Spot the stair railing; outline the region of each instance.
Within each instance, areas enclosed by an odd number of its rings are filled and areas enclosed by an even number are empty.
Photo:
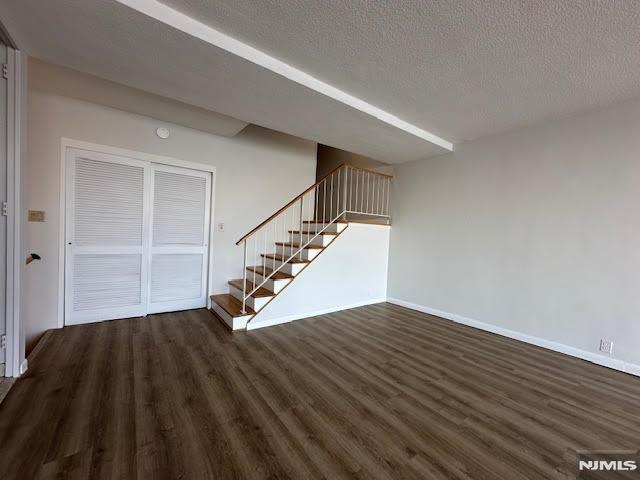
[[[272,278],[289,262],[296,258],[301,259],[305,248],[309,245],[332,224],[349,214],[354,214],[378,217],[390,218],[391,176],[362,168],[342,164],[293,199],[237,241],[235,245],[243,245],[243,278],[242,313],[246,313],[246,303],[248,298]],[[277,246],[274,253],[267,253],[273,245]],[[296,231],[300,233],[293,233],[289,243],[289,234]],[[253,265],[252,270],[248,271],[249,265]],[[259,282],[255,281],[259,278],[263,279]]]

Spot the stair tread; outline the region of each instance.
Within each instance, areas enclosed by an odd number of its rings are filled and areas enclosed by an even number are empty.
[[[273,253],[269,253],[267,254],[261,254],[261,256],[266,258],[273,259],[284,262],[289,263],[295,264],[300,263],[309,263],[309,261],[307,260],[303,260],[295,258],[289,258],[289,255],[286,256],[278,254]]]
[[[286,242],[276,242],[276,245],[288,247],[292,247],[299,248],[300,245],[296,243]],[[307,249],[322,250],[324,247],[318,245],[314,245],[310,244],[302,248]]]
[[[275,295],[274,293],[263,287],[261,287],[250,296],[257,298],[271,297]],[[236,279],[228,282],[228,284],[242,291],[243,289],[243,279]],[[247,279],[246,284],[247,292],[251,292],[255,288],[255,284],[248,280]]]
[[[313,235],[315,236],[316,234],[321,235],[337,236],[339,234],[336,232],[329,232],[325,231],[320,233],[316,233],[315,231],[304,231],[304,229],[301,233],[299,230],[291,230],[287,231],[290,233],[299,234],[300,233],[309,235]]]
[[[251,266],[246,269],[251,272],[255,271],[258,274],[266,277],[270,275],[273,271],[273,269],[267,267],[261,266]],[[281,271],[278,271],[271,276],[271,279],[276,280],[294,279],[293,275],[291,275]]]
[[[221,294],[217,295],[211,295],[210,299],[219,306],[228,314],[233,317],[240,317],[255,314],[254,310],[249,307],[250,306],[245,306],[246,313],[242,313],[242,302],[230,294]]]
[[[314,223],[323,224],[348,224],[348,222],[344,221],[336,221],[329,223],[319,220],[307,220],[302,222],[305,224],[312,224],[310,223],[316,224]]]

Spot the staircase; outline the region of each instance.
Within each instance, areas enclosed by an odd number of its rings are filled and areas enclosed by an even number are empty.
[[[319,258],[323,251],[331,247],[348,227],[346,219],[351,214],[388,223],[390,219],[391,176],[348,165],[340,165],[288,203],[241,238],[236,244],[242,248],[242,277],[228,281],[228,294],[211,295],[211,310],[233,330],[244,330],[251,321],[289,285],[298,279],[300,273]]]

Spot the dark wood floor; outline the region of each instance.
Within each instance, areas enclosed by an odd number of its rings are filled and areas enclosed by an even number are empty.
[[[8,392],[15,380],[12,378],[1,377],[0,380],[0,404]]]
[[[405,479],[444,478],[491,479],[574,478],[576,449],[637,449],[640,445],[640,379],[575,359],[388,304],[379,304],[247,333],[230,334],[209,312],[202,310],[67,328],[53,332],[32,361],[27,376],[17,381],[0,407],[0,477],[4,479],[147,479],[316,478]]]

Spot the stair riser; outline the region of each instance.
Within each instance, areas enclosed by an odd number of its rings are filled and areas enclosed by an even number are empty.
[[[327,246],[335,236],[331,235],[326,235],[320,234],[314,239],[309,244],[320,246]],[[290,233],[290,243],[300,243],[300,234],[296,233]],[[302,240],[305,245],[309,242],[310,237],[305,234],[302,235]]]
[[[248,297],[245,304],[257,312],[273,297],[262,297],[256,298],[252,297]],[[231,294],[240,301],[242,301],[243,294],[241,290],[229,284],[229,293]]]
[[[287,263],[278,271],[294,276],[302,270],[306,264]],[[278,260],[268,259],[267,267],[277,269],[284,263]]]
[[[248,321],[253,315],[249,315],[240,317],[232,317],[222,308],[212,301],[211,306],[212,310],[221,318],[222,318],[229,327],[233,330],[241,330],[245,328]]]
[[[330,233],[339,233],[347,227],[347,223],[334,223],[326,227],[325,232]],[[309,224],[305,224],[304,227],[306,229],[313,232],[321,230],[327,225],[322,223],[311,223]]]
[[[273,288],[272,290],[272,285],[268,282],[263,285],[262,286],[263,276],[256,274],[254,278],[253,272],[247,270],[247,277],[246,275],[247,284],[247,288],[249,288],[250,284],[261,285],[261,288],[268,290],[269,292],[278,293]],[[230,284],[229,287],[234,286]],[[239,289],[241,288],[235,287]]]
[[[317,256],[321,251],[317,249],[304,249],[296,255],[296,257],[305,260],[311,260]],[[297,248],[293,247],[277,246],[277,253],[283,255],[289,256],[297,252]]]
[[[266,283],[263,286],[264,288],[277,294],[292,280],[290,279],[286,279],[278,280],[268,279]],[[261,284],[264,280],[264,276],[257,274],[255,276],[255,283]],[[254,279],[253,272],[247,270],[247,278],[253,282]]]

